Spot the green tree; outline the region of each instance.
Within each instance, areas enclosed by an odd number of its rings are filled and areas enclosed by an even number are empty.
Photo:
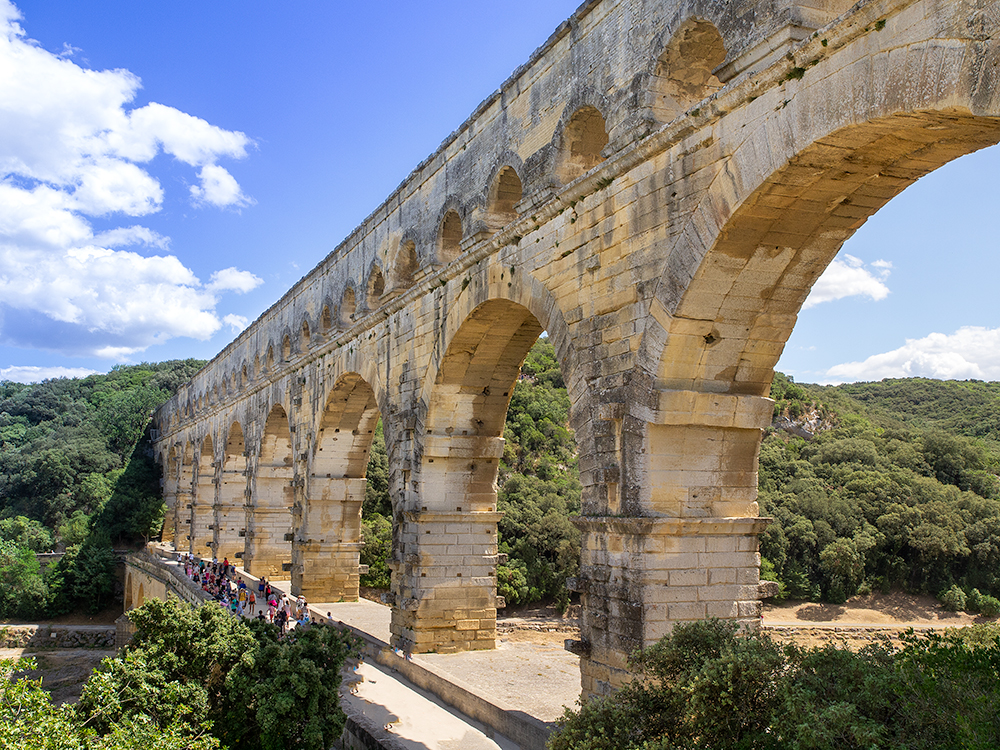
[[[392,525],[390,521],[375,511],[362,519],[362,530],[363,544],[360,555],[360,564],[369,566],[369,571],[361,576],[361,585],[381,589],[389,589],[391,580],[391,572],[388,566],[388,561],[391,555],[392,541]]]
[[[51,532],[38,521],[21,516],[0,519],[0,539],[13,542],[22,548],[29,549],[34,552],[50,552],[53,547],[53,540]]]
[[[15,542],[0,539],[0,580],[3,584],[0,588],[0,617],[25,619],[30,618],[37,612],[44,609],[47,597],[47,590],[35,554],[31,549],[19,547]]]

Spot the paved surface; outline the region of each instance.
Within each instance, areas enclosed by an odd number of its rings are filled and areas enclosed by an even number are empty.
[[[399,745],[414,750],[518,750],[516,745],[501,737],[489,738],[481,726],[458,713],[429,694],[380,666],[365,662],[357,667],[356,674],[361,680],[345,699],[348,714],[363,713],[375,726],[379,727]]]
[[[491,702],[509,710],[522,711],[543,721],[552,721],[562,715],[564,706],[574,707],[580,692],[579,658],[560,646],[506,641],[498,638],[497,650],[467,652],[455,654],[414,654],[412,660]],[[323,618],[329,613],[333,619],[389,642],[390,607],[363,599],[352,603],[310,603],[310,609]]]

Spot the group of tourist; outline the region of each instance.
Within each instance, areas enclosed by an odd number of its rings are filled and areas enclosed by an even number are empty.
[[[246,583],[241,576],[237,576],[236,567],[230,564],[227,557],[220,563],[215,557],[210,561],[194,557],[191,553],[181,553],[178,561],[183,565],[186,576],[192,580],[223,607],[237,617],[255,617],[277,625],[283,634],[293,628],[306,628],[313,624],[306,599],[301,596],[293,600],[285,593],[273,589],[265,577],[260,578],[254,592]],[[258,602],[262,603],[260,611],[256,612]],[[319,618],[319,624],[325,623],[323,618]]]

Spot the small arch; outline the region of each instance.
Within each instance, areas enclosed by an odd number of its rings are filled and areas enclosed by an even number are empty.
[[[342,327],[350,327],[355,319],[356,309],[356,295],[353,287],[347,287],[344,292],[341,299],[339,320]]]
[[[602,153],[609,140],[605,119],[599,110],[589,105],[580,108],[574,113],[563,131],[558,152],[556,174],[563,183],[569,183],[591,170],[604,160]]]
[[[369,310],[373,310],[378,307],[379,301],[385,291],[385,282],[381,268],[377,265],[373,265],[368,277],[366,305]]]
[[[282,345],[281,354],[283,362],[289,362],[291,359],[292,352],[291,337],[287,332],[282,339]]]
[[[522,181],[513,167],[505,166],[498,174],[491,187],[489,199],[489,215],[492,224],[499,228],[516,219],[518,214],[514,206],[523,198],[523,188]]]
[[[268,372],[273,372],[274,368],[275,362],[274,350],[273,345],[269,345],[267,350],[266,359],[266,368]]]
[[[305,353],[309,349],[311,342],[311,336],[310,327],[308,321],[304,319],[301,326],[300,333],[300,352]]]
[[[461,243],[463,235],[462,221],[457,211],[449,210],[445,215],[441,223],[438,245],[438,261],[442,263],[448,263],[458,258],[461,252]]]
[[[722,87],[722,83],[714,72],[724,63],[727,53],[723,39],[717,28],[710,22],[689,17],[675,32],[656,62],[651,79],[648,94],[648,105],[655,119],[662,123],[670,122]]]
[[[248,373],[251,378],[259,375],[261,371],[260,357],[259,354],[255,354],[252,368],[252,372]]]
[[[145,600],[144,589],[144,584],[140,583],[138,591],[135,602],[135,608],[138,608],[142,606]]]
[[[325,334],[328,333],[333,326],[333,320],[331,311],[329,305],[324,305],[322,311],[320,321],[320,326],[321,332]]]
[[[395,257],[392,272],[392,289],[403,289],[412,286],[414,276],[419,268],[419,260],[416,249],[416,242],[412,239],[404,239],[400,244]]]

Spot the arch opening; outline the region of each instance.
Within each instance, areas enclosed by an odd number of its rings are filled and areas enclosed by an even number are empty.
[[[299,349],[300,353],[305,353],[309,350],[311,343],[311,333],[309,324],[307,320],[303,320],[300,330],[300,344]]]
[[[576,111],[570,119],[563,132],[557,158],[556,176],[563,182],[567,184],[577,179],[604,161],[603,150],[609,142],[609,138],[604,117],[595,107],[585,106]]]
[[[671,38],[665,49],[656,62],[648,91],[648,104],[655,119],[662,123],[670,122],[719,89],[724,85],[714,73],[724,62],[727,54],[721,34],[711,22],[690,18],[681,25]]]
[[[322,601],[357,600],[359,591],[359,561],[363,542],[361,533],[362,509],[367,490],[367,471],[372,443],[380,420],[378,404],[372,387],[358,373],[348,373],[340,378],[329,394],[316,437],[314,450],[306,482],[302,516],[298,524],[293,554],[293,590],[311,599]]]
[[[461,244],[463,236],[462,221],[457,211],[451,210],[445,214],[440,227],[438,246],[438,262],[443,263],[448,263],[458,258],[461,253]]]
[[[354,289],[350,287],[344,291],[341,299],[340,310],[340,325],[346,328],[351,326],[355,320],[356,310],[356,297]]]
[[[368,280],[366,305],[368,310],[374,310],[379,306],[380,300],[385,291],[385,281],[381,269],[377,265],[372,267]]]
[[[675,321],[688,320],[687,331],[676,321],[668,331],[666,344],[657,357],[657,381],[663,388],[764,396],[769,392],[774,369],[810,290],[848,238],[886,203],[918,179],[951,160],[1000,141],[1000,122],[952,112],[922,112],[885,117],[838,131],[828,139],[857,146],[839,150],[839,158],[833,161],[824,142],[810,145],[742,200],[700,263],[693,278],[673,312]],[[784,174],[812,175],[790,192]]]
[[[414,240],[405,240],[399,244],[392,271],[392,287],[394,291],[408,288],[413,285],[415,276],[419,268],[419,262],[416,250],[416,246]]]
[[[404,481],[415,488],[404,508],[395,555],[408,563],[396,569],[391,585],[397,601],[411,586],[424,592],[415,610],[393,612],[393,634],[398,645],[421,653],[446,646],[460,650],[494,648],[497,596],[497,525],[500,518],[497,489],[498,469],[505,450],[504,434],[507,412],[524,361],[544,328],[526,308],[506,300],[492,300],[476,308],[454,334],[425,394],[428,405],[425,420],[419,431],[422,452],[415,476]],[[470,611],[477,611],[478,628],[471,632],[457,631],[454,624]],[[431,550],[434,538],[459,533],[459,543]]]
[[[190,523],[191,551],[198,556],[212,556],[213,542],[214,507],[216,496],[214,446],[211,435],[204,437],[198,459],[197,473],[191,507]]]
[[[513,167],[507,166],[500,171],[491,187],[489,205],[489,214],[491,227],[496,231],[517,218],[516,204],[520,202],[523,196],[523,190],[522,181]]]

